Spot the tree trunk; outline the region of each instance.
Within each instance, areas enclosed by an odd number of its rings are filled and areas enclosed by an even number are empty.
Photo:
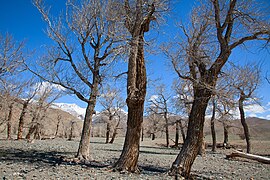
[[[127,94],[128,94],[126,102],[127,102],[128,109],[127,130],[125,138],[124,146],[119,160],[115,163],[115,168],[119,170],[126,170],[132,172],[136,172],[139,170],[137,165],[139,154],[140,136],[142,127],[145,97],[146,93],[146,71],[144,57],[144,50],[143,45],[144,41],[143,38],[143,34],[138,37],[133,37],[131,44],[130,57],[129,55],[128,73]]]
[[[108,123],[107,121],[106,130],[106,141],[105,142],[106,144],[109,143],[110,133],[111,129],[110,131],[111,127],[111,126],[110,122],[111,123],[110,119]]]
[[[242,127],[243,125],[244,133],[247,145],[247,153],[250,153],[251,149],[250,137],[249,130],[248,126],[245,119],[245,115],[243,106],[243,102],[245,99],[245,97],[241,95],[239,101],[239,106],[240,116]]]
[[[228,145],[228,136],[229,132],[228,131],[228,127],[225,122],[223,122],[224,136],[223,146],[225,149]]]
[[[10,140],[11,138],[11,133],[12,123],[13,109],[13,104],[10,104],[9,107],[9,112],[7,122],[7,139]]]
[[[214,97],[212,101],[213,107],[213,108],[211,120],[211,126],[212,142],[212,151],[215,152],[216,150],[216,138],[215,123],[215,118],[216,104],[214,99]]]
[[[55,139],[58,135],[59,127],[60,126],[61,116],[59,114],[57,119],[58,119],[55,135]]]
[[[29,129],[28,134],[27,132],[26,139],[29,141],[31,137],[31,136],[36,130],[36,125],[34,125],[32,124]]]
[[[152,133],[152,140],[155,140],[156,136],[155,137],[155,133]]]
[[[70,132],[68,140],[71,141],[73,137],[74,125],[75,122],[71,122],[71,125]]]
[[[142,126],[141,135],[141,141],[145,140],[144,139],[144,128]]]
[[[117,134],[117,130],[119,126],[120,122],[120,116],[118,120],[118,121],[114,129],[112,137],[109,143],[112,144],[114,141]]]
[[[88,160],[90,159],[90,151],[89,153],[90,147],[90,138],[91,134],[92,118],[94,112],[95,102],[96,102],[94,99],[94,104],[92,103],[88,103],[86,110],[82,132],[81,139],[79,145],[79,146],[76,157],[79,159],[83,159]]]
[[[17,136],[17,140],[19,140],[23,138],[22,135],[23,137],[23,132],[24,120],[27,109],[29,102],[27,101],[26,100],[23,104],[22,112],[21,112],[19,120],[18,132]]]
[[[209,99],[210,99],[211,93],[209,90],[205,89],[202,87],[194,87],[194,100],[192,106],[191,112],[189,116],[189,120],[188,127],[187,136],[182,148],[176,159],[173,163],[171,169],[171,174],[174,175],[178,175],[178,174],[185,178],[189,179],[192,164],[197,156],[200,148],[203,142],[203,130],[205,118],[205,113]]]
[[[176,124],[176,128],[175,141],[175,147],[178,147],[179,145],[179,122],[177,119]]]
[[[179,124],[181,132],[183,143],[184,143],[186,138],[185,135],[184,127],[183,127],[181,119],[179,120]]]
[[[165,128],[166,142],[166,147],[169,147],[169,133],[168,124],[169,126],[168,121],[167,114],[165,111],[164,115],[165,121],[166,125],[165,123]]]
[[[140,135],[143,119],[143,104],[141,104],[139,108],[139,106],[133,108],[129,108],[128,110],[128,114],[127,131],[125,138],[124,147],[121,155],[119,159],[115,164],[115,168],[119,170],[126,170],[131,172],[135,172],[139,171],[137,165],[139,154]]]

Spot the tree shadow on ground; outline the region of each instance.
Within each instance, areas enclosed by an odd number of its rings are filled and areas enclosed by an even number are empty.
[[[80,165],[89,166],[95,168],[100,168],[107,167],[108,165],[101,162],[94,161],[80,162],[77,163],[73,161],[65,161],[66,157],[70,157],[75,154],[73,153],[75,152],[67,152],[47,151],[28,150],[24,150],[12,148],[10,149],[0,149],[0,161],[13,163],[15,163],[36,164],[42,166],[56,166],[61,164],[66,165]]]

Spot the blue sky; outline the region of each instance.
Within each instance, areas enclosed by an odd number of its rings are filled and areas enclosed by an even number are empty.
[[[38,11],[33,5],[31,0],[7,0],[5,1],[1,1],[0,12],[0,32],[3,34],[7,32],[13,35],[15,40],[20,41],[26,40],[27,49],[32,50],[42,50],[42,45],[52,43],[47,37],[44,31],[46,27],[45,23],[42,21],[41,16]],[[170,87],[175,75],[168,65],[168,63],[162,55],[158,54],[159,55],[151,55],[147,56],[148,61],[147,68],[148,73],[152,79],[160,78],[163,83]],[[245,51],[239,50],[234,51],[231,58],[245,60],[243,61],[258,60],[263,61],[263,77],[269,69],[269,75],[270,73],[270,52],[262,51],[258,52],[258,50]],[[263,78],[263,82],[257,92],[258,96],[263,98],[262,99],[261,103],[264,109],[262,111],[262,107],[254,106],[254,108],[250,108],[249,115],[261,117],[268,117],[270,120],[270,97],[269,92],[270,86]],[[175,1],[173,8],[174,14],[166,18],[170,27],[172,27],[174,23],[180,19],[186,20],[189,12],[192,6],[193,2],[188,0],[184,0],[180,1]],[[176,32],[176,28],[168,28],[168,26],[161,26],[154,36],[158,37],[161,41],[165,41],[167,37]],[[66,0],[46,0],[47,4],[52,4],[54,10],[60,10],[65,1]],[[60,101],[70,103],[76,103],[81,106],[85,106],[83,102],[78,101],[76,97],[66,97],[59,100]],[[262,113],[251,112],[255,110]],[[165,32],[163,28],[167,28]]]

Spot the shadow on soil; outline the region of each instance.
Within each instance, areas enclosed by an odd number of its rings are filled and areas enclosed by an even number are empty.
[[[64,161],[65,157],[69,157],[75,154],[73,153],[75,152],[67,152],[47,151],[25,150],[24,150],[12,148],[10,149],[0,149],[0,160],[1,162],[12,163],[22,163],[36,165],[41,168],[48,167],[48,166],[69,165],[80,165],[84,167],[99,168],[111,168],[116,160],[118,159],[114,159],[110,161],[104,163],[102,162],[94,161],[82,162],[78,163],[71,161]],[[166,169],[161,167],[157,167],[149,165],[140,165],[140,169],[142,170],[142,174],[149,172],[152,173],[164,173],[168,170]]]

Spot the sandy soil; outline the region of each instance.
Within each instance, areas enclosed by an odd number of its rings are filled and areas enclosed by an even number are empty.
[[[114,172],[109,168],[119,157],[122,149],[123,139],[119,139],[113,144],[105,144],[103,138],[92,138],[91,147],[92,158],[95,160],[90,163],[84,164],[76,164],[62,161],[63,157],[73,158],[76,153],[78,146],[78,140],[68,141],[64,139],[44,140],[37,140],[33,143],[28,143],[25,141],[12,141],[0,140],[0,178],[3,179],[95,179],[99,180],[120,179],[174,179],[176,178],[168,175],[168,171],[179,150],[170,148],[161,147],[157,141],[152,141],[146,138],[141,145],[141,151],[139,159],[139,165],[142,170],[140,174],[134,174],[123,172]],[[270,179],[270,165],[263,164],[253,161],[249,161],[241,159],[229,160],[225,159],[226,154],[230,154],[231,150],[224,150],[218,149],[217,153],[212,153],[208,148],[205,157],[198,156],[192,168],[192,173],[196,175],[196,179]],[[257,142],[256,149],[260,150],[259,154],[270,155],[270,149],[268,149],[270,142]]]

